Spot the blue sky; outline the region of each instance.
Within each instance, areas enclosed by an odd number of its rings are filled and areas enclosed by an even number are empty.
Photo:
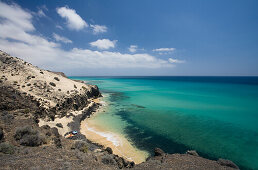
[[[0,49],[46,69],[64,72],[69,75],[83,75],[88,76],[103,75],[191,75],[254,76],[258,76],[258,0],[219,0],[215,1],[207,0],[180,0],[176,1],[168,0],[121,0],[83,0],[69,1],[23,0],[12,1],[0,1]]]

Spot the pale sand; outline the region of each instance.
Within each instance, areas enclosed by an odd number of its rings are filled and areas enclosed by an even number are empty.
[[[52,72],[41,69],[28,63],[24,65],[24,61],[18,58],[13,58],[13,60],[16,60],[16,71],[13,65],[5,64],[0,61],[0,65],[5,65],[5,70],[0,72],[0,77],[4,76],[8,79],[2,83],[7,85],[11,85],[22,93],[25,92],[30,95],[34,97],[41,103],[42,107],[48,108],[56,106],[56,104],[61,102],[54,99],[56,98],[60,100],[71,97],[76,94],[79,95],[81,94],[84,95],[86,91],[90,90],[91,85],[86,85],[85,83],[77,82]],[[56,86],[51,86],[50,83],[51,82],[55,83]],[[0,51],[1,56],[5,54],[4,52]],[[20,86],[13,86],[14,82]],[[56,76],[60,81],[54,80]],[[34,78],[27,78],[30,77],[34,76]],[[47,88],[43,88],[44,85]],[[10,57],[9,55],[6,56]],[[46,90],[49,89],[49,91]]]
[[[87,139],[88,139],[93,142],[96,143],[103,145],[105,148],[108,147],[112,148],[114,154],[119,155],[119,156],[124,158],[129,161],[134,161],[134,163],[138,164],[144,162],[149,155],[148,152],[142,151],[133,146],[123,135],[121,135],[111,132],[105,130],[104,128],[97,125],[94,122],[91,118],[88,118],[81,122],[81,133],[85,135]]]

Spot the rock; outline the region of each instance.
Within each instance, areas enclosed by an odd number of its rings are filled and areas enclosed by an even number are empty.
[[[124,166],[124,162],[123,158],[119,157],[117,161],[118,166],[121,170]]]
[[[195,156],[199,156],[199,154],[194,150],[189,150],[185,153],[187,154]]]
[[[43,125],[42,128],[45,129],[50,129],[50,126],[48,125]]]
[[[133,161],[129,163],[130,168],[132,168],[136,165],[135,164]]]
[[[55,77],[53,78],[57,81],[59,81],[61,80],[57,77]]]
[[[91,85],[90,88],[91,89],[87,92],[87,96],[90,98],[95,97],[95,98],[100,97],[102,96],[98,88],[99,87],[95,85]]]
[[[56,84],[52,82],[49,83],[49,84],[54,87],[56,87]]]
[[[113,154],[113,152],[111,148],[109,147],[108,147],[104,150],[106,151],[110,154]]]
[[[231,161],[230,160],[222,159],[221,158],[216,162],[219,164],[223,166],[225,166],[230,167],[235,169],[239,169],[239,167]]]
[[[163,150],[159,148],[155,148],[154,151],[154,156],[161,156],[165,154]]]
[[[102,150],[98,148],[94,150],[94,153],[102,152]]]
[[[61,123],[57,123],[56,126],[62,128],[63,128],[63,125]]]

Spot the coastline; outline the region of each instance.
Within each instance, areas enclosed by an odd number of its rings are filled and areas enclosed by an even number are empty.
[[[80,130],[81,134],[85,135],[87,139],[94,143],[100,144],[101,145],[105,148],[110,147],[115,155],[117,155],[129,161],[133,161],[135,164],[139,164],[146,161],[146,160],[149,156],[149,153],[145,151],[140,150],[133,146],[133,145],[126,137],[121,134],[116,133],[105,130],[105,128],[101,126],[100,126],[94,122],[93,118],[99,114],[104,114],[104,112],[101,113],[101,112],[103,108],[99,108],[95,113],[91,114],[91,116],[81,121],[81,123]],[[93,102],[98,103],[102,103],[103,105],[103,101],[99,98]],[[105,106],[101,106],[99,107],[103,107]]]
[[[238,168],[232,161],[220,159],[218,161],[214,161],[199,157],[195,151],[190,151],[185,154],[166,154],[160,148],[155,148],[154,153],[154,157],[150,157],[145,162],[145,153],[136,149],[130,141],[120,131],[118,126],[118,132],[112,133],[107,132],[108,126],[96,126],[91,120],[95,115],[101,114],[100,110],[105,106],[100,107],[104,99],[96,85],[90,85],[83,82],[69,79],[63,74],[53,72],[41,69],[16,57],[13,57],[4,52],[0,51],[0,91],[0,108],[1,112],[0,119],[0,153],[1,157],[0,166],[5,169],[37,169],[40,167],[44,169],[115,169],[119,168],[152,169],[227,169]],[[67,138],[63,135],[69,130],[77,131],[76,135]],[[103,147],[111,147],[114,152],[109,149]],[[84,135],[79,131],[83,130]]]

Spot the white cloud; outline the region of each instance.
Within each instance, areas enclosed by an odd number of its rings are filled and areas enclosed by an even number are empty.
[[[65,43],[71,43],[73,42],[69,39],[65,37],[59,35],[55,33],[53,33],[53,36],[56,41],[59,41]]]
[[[170,58],[167,60],[171,63],[185,63],[185,61],[183,60],[181,60]]]
[[[129,46],[128,50],[133,53],[137,51],[138,46],[136,45],[130,45],[130,48]]]
[[[96,34],[107,32],[107,27],[104,25],[91,25],[89,26],[93,29],[93,33]]]
[[[130,54],[117,52],[101,51],[97,51],[86,49],[82,49],[74,48],[70,50],[66,50],[62,49],[60,44],[49,40],[42,36],[38,36],[32,23],[32,16],[27,12],[17,5],[14,4],[10,5],[0,2],[0,49],[9,53],[14,56],[19,57],[38,66],[42,67],[46,69],[63,71],[68,69],[72,70],[76,69],[83,70],[87,69],[89,70],[99,68],[103,69],[106,68],[123,68],[121,69],[129,68],[146,68],[151,69],[156,68],[173,67],[174,63],[178,63],[179,60],[171,59],[168,60],[160,59],[156,57],[145,53],[143,54]],[[97,48],[105,49],[115,47],[116,40],[112,41],[105,39],[99,40],[94,43]],[[7,11],[9,15],[5,15]]]
[[[116,44],[117,40],[114,40],[112,41],[108,39],[100,39],[94,42],[91,42],[90,45],[94,47],[96,47],[100,49],[105,50],[110,48],[114,48]]]
[[[67,7],[59,7],[61,8],[57,8],[57,12],[61,17],[66,19],[67,23],[67,27],[72,30],[80,30],[84,28],[84,27],[88,27],[88,24],[78,15],[74,9],[71,9]]]
[[[157,48],[159,49],[154,49],[151,51],[160,52],[170,52],[175,50],[175,48]]]
[[[21,9],[18,5],[14,4],[8,5],[0,1],[0,16],[1,18],[5,18],[7,20],[2,20],[1,25],[15,25],[18,27],[27,31],[31,31],[35,29],[31,22],[32,15],[29,13]],[[0,32],[1,34],[5,34],[5,32],[1,31]],[[3,29],[2,27],[1,29]]]

